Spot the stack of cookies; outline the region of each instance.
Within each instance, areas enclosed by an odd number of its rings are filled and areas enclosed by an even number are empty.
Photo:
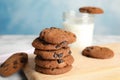
[[[35,48],[34,53],[36,55],[35,60],[35,69],[36,71],[41,73],[54,75],[61,74],[62,74],[71,70],[72,68],[72,64],[74,60],[71,54],[72,53],[69,46],[67,45],[70,44],[76,41],[76,37],[73,33],[66,31],[63,30],[59,28],[51,27],[52,28],[47,28],[42,31],[41,32],[39,36],[40,37],[38,37],[32,42],[32,46]]]

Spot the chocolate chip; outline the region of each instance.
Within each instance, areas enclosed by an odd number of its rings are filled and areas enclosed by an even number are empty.
[[[70,49],[68,53],[71,54],[72,53]]]
[[[4,62],[3,65],[2,63],[0,67],[3,67],[4,66]]]
[[[68,44],[67,41],[64,41],[59,44],[55,46],[57,47],[54,48],[58,48],[62,45],[67,45]]]
[[[46,33],[45,31],[42,32],[44,36]]]
[[[14,69],[18,68],[16,67],[18,66],[13,66]]]
[[[55,48],[59,48],[60,46],[61,45],[56,45]]]
[[[92,7],[92,9],[97,9],[93,7]]]
[[[20,61],[22,63],[27,63],[28,59],[24,57],[22,57]]]
[[[90,55],[86,55],[88,57],[92,57]]]
[[[53,71],[54,71],[54,68],[50,69]]]
[[[15,65],[19,63],[16,61],[13,62],[14,66]]]
[[[18,54],[21,56],[22,56],[25,54],[23,53]]]
[[[41,41],[43,45],[47,45],[50,44],[41,39],[38,40]]]
[[[21,59],[20,61],[21,63],[25,63],[25,60]]]
[[[66,33],[67,33],[67,31],[63,31]]]
[[[76,38],[76,35],[74,35],[72,36]]]
[[[103,50],[103,48],[100,48],[100,50]]]
[[[56,51],[53,56],[54,58],[58,58],[57,57]]]
[[[65,62],[61,59],[58,59],[57,61],[59,64]]]
[[[59,53],[61,54],[57,54],[58,58],[61,58],[63,55],[63,53]]]
[[[36,56],[36,59],[42,59],[42,57],[40,56]]]
[[[94,49],[94,47],[89,47],[92,49]]]
[[[56,27],[52,27],[49,29],[58,29]]]
[[[87,13],[91,13],[91,10],[87,10]]]

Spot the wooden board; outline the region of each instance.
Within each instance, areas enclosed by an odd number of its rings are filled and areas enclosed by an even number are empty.
[[[34,70],[34,56],[35,58],[34,54],[30,55],[29,56],[29,61],[28,65],[24,68],[25,75],[27,76],[28,80],[120,80],[120,43],[110,43],[112,44],[99,45],[102,46],[107,47],[113,50],[115,54],[113,58],[109,59],[97,59],[89,58],[82,56],[80,50],[78,49],[72,49],[72,54],[75,60],[73,64],[73,66],[72,70],[64,74],[58,75],[47,75],[39,73]]]

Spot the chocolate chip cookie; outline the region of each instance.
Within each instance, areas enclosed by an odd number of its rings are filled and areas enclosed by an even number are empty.
[[[63,58],[63,59],[49,60],[42,59],[41,57],[37,56],[36,55],[35,62],[36,64],[41,67],[46,68],[63,68],[64,67],[72,64],[74,60],[72,56],[70,55]]]
[[[58,50],[46,50],[48,51],[43,50],[35,49],[34,54],[40,56],[44,59],[61,59],[65,57],[66,56],[70,55],[72,53],[69,47],[64,47]]]
[[[21,69],[26,65],[28,61],[28,57],[27,53],[21,52],[19,53],[14,54],[7,59],[0,67],[0,75],[6,77],[11,75],[15,73]]]
[[[42,39],[49,43],[54,44],[60,44],[64,42],[67,42],[68,44],[72,43],[76,41],[76,37],[75,34],[74,34],[71,32],[63,30],[59,28],[51,27],[52,28],[47,28],[42,31],[41,32],[39,37],[41,38],[39,39]]]
[[[110,58],[114,56],[114,52],[110,49],[105,47],[93,46],[89,46],[91,47],[86,47],[82,52],[83,55],[89,57],[101,59],[105,59]]]
[[[63,47],[67,47],[68,45],[68,43],[66,41],[62,42],[59,44],[52,44],[48,43],[43,40],[39,38],[37,38],[32,42],[32,46],[36,48],[36,49],[45,50],[57,50]]]
[[[62,68],[55,68],[51,69],[39,67],[40,66],[36,65],[35,68],[36,71],[42,73],[52,75],[56,75],[65,73],[71,70],[72,69],[72,65],[66,66]]]
[[[100,8],[96,7],[92,7],[90,6],[88,7],[83,7],[79,8],[79,11],[83,13],[96,14],[101,14],[105,12]]]

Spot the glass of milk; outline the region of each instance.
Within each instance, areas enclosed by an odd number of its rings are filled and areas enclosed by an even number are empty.
[[[92,41],[94,29],[94,14],[83,13],[72,11],[68,11],[70,12],[65,12],[63,15],[64,23],[63,21],[64,30],[70,31],[74,33],[77,37],[76,43],[75,41],[74,43],[69,46],[78,48],[83,49],[88,46],[92,45]]]

